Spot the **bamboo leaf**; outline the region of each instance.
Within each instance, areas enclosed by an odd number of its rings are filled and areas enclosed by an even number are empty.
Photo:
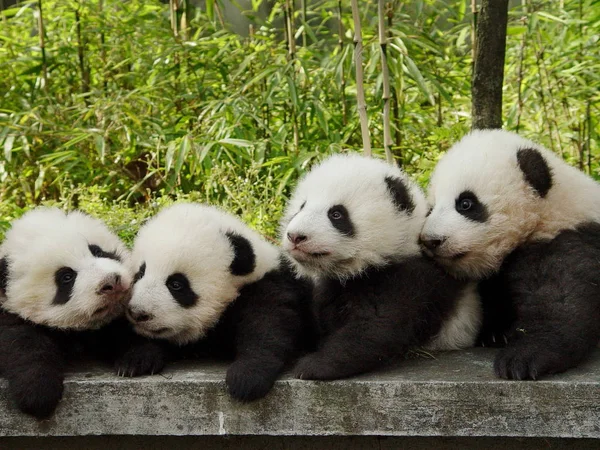
[[[420,71],[412,59],[407,55],[405,55],[405,62],[407,69],[408,74],[414,79],[422,93],[426,96],[431,105],[435,105],[435,101],[431,92],[430,91],[424,78]]]
[[[9,135],[5,138],[3,147],[4,149],[4,155],[7,162],[10,162],[12,158],[12,150],[15,138],[15,136],[13,135]]]

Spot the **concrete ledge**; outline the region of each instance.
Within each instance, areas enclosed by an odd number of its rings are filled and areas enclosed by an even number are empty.
[[[224,388],[225,365],[205,363],[185,363],[171,366],[163,375],[133,379],[117,378],[107,368],[91,367],[71,372],[67,378],[64,398],[51,421],[39,422],[21,414],[8,404],[5,381],[0,383],[0,436],[167,435],[248,435],[347,436],[366,435],[389,436],[485,436],[600,438],[600,351],[586,364],[567,373],[536,382],[511,382],[493,378],[491,367],[494,351],[486,348],[438,355],[436,359],[417,359],[408,361],[388,370],[347,380],[331,382],[306,382],[284,376],[265,399],[251,404],[240,404],[229,399]]]

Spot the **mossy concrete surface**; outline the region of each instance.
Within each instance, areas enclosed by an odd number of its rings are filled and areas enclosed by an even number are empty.
[[[226,393],[224,379],[226,365],[212,362],[189,362],[171,365],[163,374],[133,379],[119,378],[106,367],[79,367],[68,373],[64,398],[52,419],[40,422],[19,413],[9,402],[5,380],[0,382],[0,436],[173,435],[354,436],[482,436],[600,438],[600,350],[587,362],[577,369],[539,381],[506,381],[495,378],[491,370],[495,350],[475,349],[467,351],[438,354],[433,358],[417,358],[401,362],[388,369],[351,379],[328,382],[300,381],[284,375],[267,397],[254,403],[244,404],[232,401]]]

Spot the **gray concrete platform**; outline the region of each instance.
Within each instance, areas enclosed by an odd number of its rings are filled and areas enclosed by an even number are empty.
[[[118,378],[105,367],[84,367],[68,374],[64,398],[52,419],[40,422],[21,414],[8,403],[5,380],[0,381],[0,436],[80,436],[103,435],[190,436],[400,436],[483,437],[498,436],[528,438],[600,438],[600,349],[590,361],[571,371],[539,381],[518,382],[498,380],[492,374],[493,349],[475,349],[437,355],[434,359],[413,358],[387,370],[350,379],[331,382],[300,381],[284,375],[266,398],[248,405],[230,400],[225,390],[224,375],[226,365],[203,362],[174,364],[161,375],[130,379]]]

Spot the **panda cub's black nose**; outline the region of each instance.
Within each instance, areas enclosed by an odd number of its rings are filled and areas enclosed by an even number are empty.
[[[445,238],[442,239],[438,238],[434,238],[432,239],[421,236],[420,235],[419,242],[420,244],[427,249],[432,251],[438,248],[445,240]]]
[[[150,320],[154,317],[152,315],[144,311],[142,311],[136,310],[130,307],[129,307],[127,312],[131,319],[135,321],[136,322],[145,322]]]
[[[114,274],[107,280],[105,282],[102,286],[100,290],[103,293],[109,293],[113,291],[117,290],[120,285],[121,281],[121,276],[117,274]]]
[[[308,238],[304,235],[303,235],[295,233],[287,233],[288,240],[294,244],[294,245],[298,245],[300,243],[306,240]]]

